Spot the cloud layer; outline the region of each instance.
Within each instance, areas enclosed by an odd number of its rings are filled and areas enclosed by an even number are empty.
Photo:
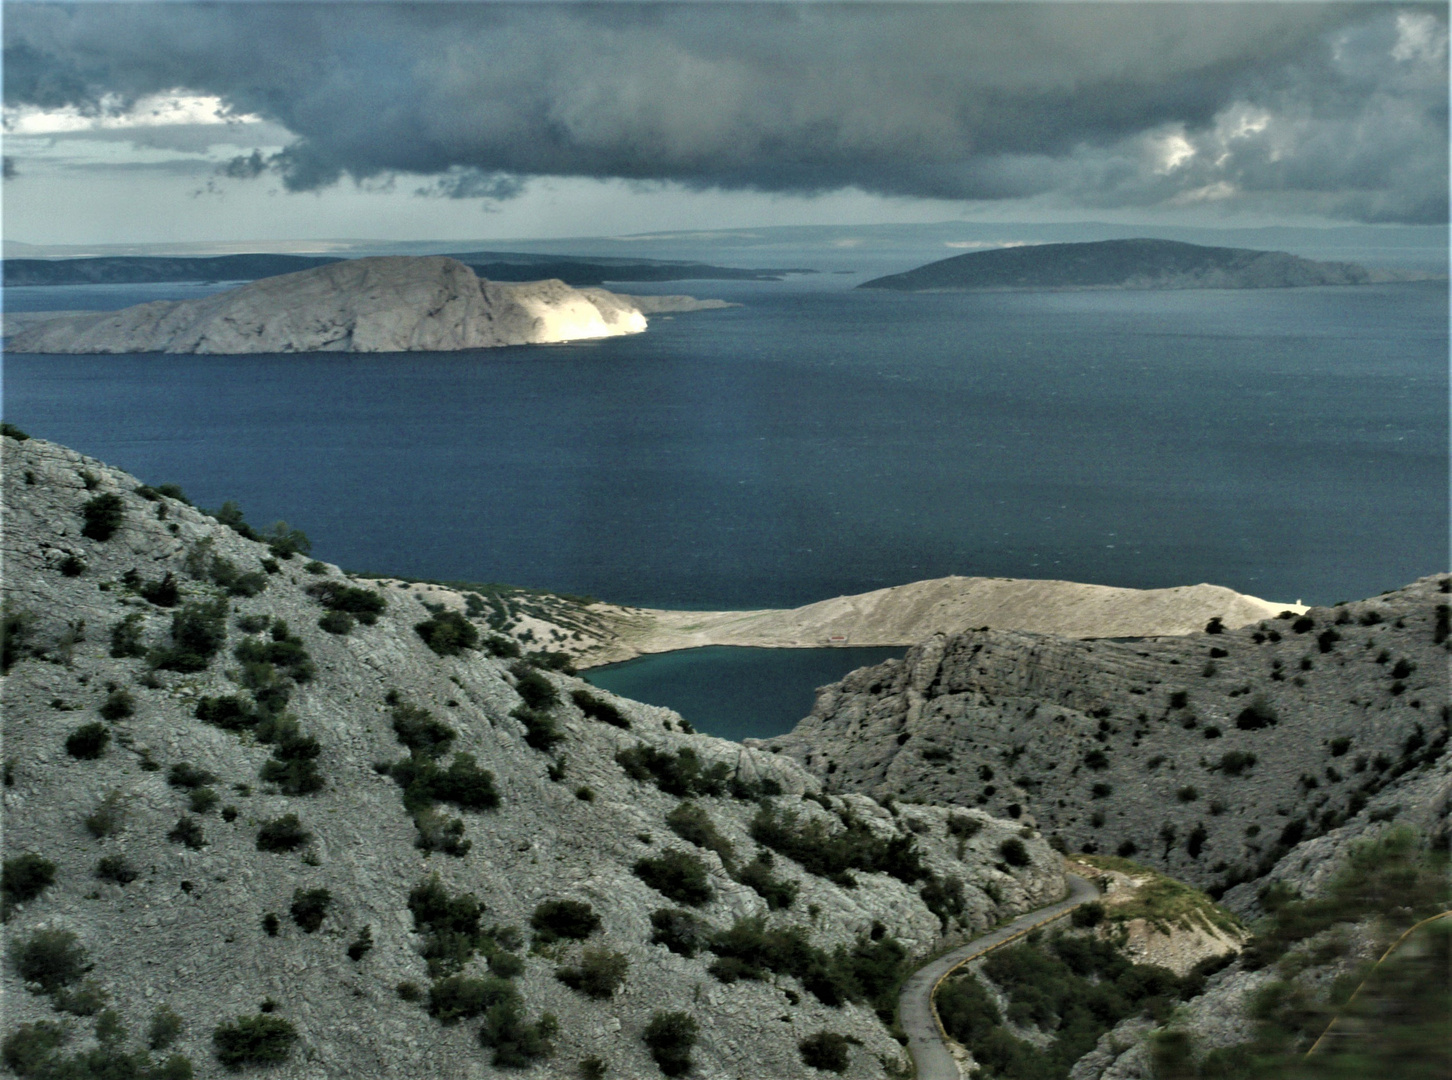
[[[1286,4],[984,4],[980,5],[772,4],[240,4],[13,5],[5,22],[5,106],[115,113],[159,95],[215,95],[237,116],[261,117],[296,137],[279,156],[241,158],[229,172],[234,180],[276,171],[294,191],[403,173],[428,177],[419,192],[457,198],[509,199],[533,176],[578,176],[797,193],[855,188],[884,195],[972,200],[1038,197],[1086,207],[1167,206],[1215,203],[1371,221],[1445,222],[1447,209],[1447,31],[1444,7]]]

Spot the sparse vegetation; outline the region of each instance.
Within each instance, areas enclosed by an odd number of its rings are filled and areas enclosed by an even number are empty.
[[[290,909],[290,913],[295,923],[306,933],[316,932],[321,926],[331,902],[331,894],[326,888],[300,889],[295,890]]]
[[[374,945],[371,926],[365,925],[352,943],[348,946],[347,953],[349,959],[355,962],[360,962],[372,949]]]
[[[83,504],[81,511],[85,523],[82,529],[82,536],[102,542],[108,541],[123,524],[125,513],[125,503],[118,494],[106,493],[94,497]]]
[[[571,700],[588,718],[626,730],[630,729],[631,723],[615,706],[582,689],[572,691]]]
[[[772,871],[774,863],[770,851],[761,851],[753,861],[740,868],[734,875],[735,880],[751,888],[766,901],[770,910],[784,910],[791,907],[799,891],[799,883],[774,876]]]
[[[139,877],[139,871],[134,868],[124,856],[117,854],[102,857],[98,862],[95,869],[95,875],[98,879],[110,882],[123,887]]]
[[[642,1039],[664,1075],[673,1077],[685,1074],[691,1067],[691,1051],[697,1040],[699,1028],[697,1023],[690,1015],[680,1012],[658,1012],[653,1014],[642,1035]]]
[[[65,741],[66,750],[72,757],[83,760],[94,760],[103,756],[111,738],[109,729],[102,723],[94,722],[77,727],[71,732]]]
[[[167,833],[167,839],[182,844],[191,849],[198,850],[208,845],[200,822],[189,816],[183,815],[172,829]]]
[[[841,830],[829,831],[823,820],[814,817],[803,821],[795,813],[764,804],[752,822],[749,833],[757,842],[797,862],[810,873],[827,878],[846,888],[856,884],[849,871],[884,872],[910,885],[928,875],[912,836],[877,837],[865,824],[844,813]]]
[[[226,640],[227,601],[218,599],[210,602],[190,602],[177,610],[172,614],[171,647],[153,650],[148,656],[148,661],[153,668],[189,673],[206,670]]]
[[[585,948],[579,965],[561,967],[556,970],[556,978],[570,988],[596,999],[609,999],[624,984],[629,968],[629,961],[624,954],[601,948]]]
[[[80,980],[89,968],[84,950],[74,932],[57,929],[39,929],[24,938],[13,938],[9,949],[12,966],[21,979],[36,988],[34,992],[55,995]]]
[[[535,932],[536,940],[547,943],[562,939],[584,940],[600,927],[600,919],[589,903],[569,900],[544,901],[536,907],[531,917],[531,926]]]
[[[33,852],[26,852],[12,858],[5,859],[0,870],[0,904],[3,908],[0,917],[7,920],[15,907],[34,899],[54,883],[56,867],[54,863]]]
[[[649,886],[678,903],[699,906],[710,901],[714,895],[705,864],[700,858],[685,851],[670,850],[657,857],[648,857],[637,860],[632,871]]]
[[[212,1034],[216,1059],[229,1071],[238,1071],[249,1066],[266,1066],[282,1064],[288,1059],[297,1036],[295,1027],[285,1019],[266,1013],[260,1013],[250,1016],[242,1016],[233,1021],[219,1024]]]
[[[455,656],[466,650],[477,647],[479,637],[477,629],[461,613],[450,611],[444,611],[423,622],[416,624],[415,629],[427,646],[440,656]]]
[[[110,692],[107,698],[101,705],[98,710],[103,719],[113,722],[132,716],[135,712],[135,698],[129,691],[123,688],[119,688]]]
[[[651,921],[654,931],[650,940],[652,944],[665,945],[671,952],[690,957],[706,946],[711,932],[709,926],[693,913],[680,909],[658,909],[651,914]]]
[[[318,600],[332,615],[342,615],[364,625],[373,625],[388,606],[385,597],[375,590],[348,585],[338,581],[325,581],[309,586],[307,592]]]
[[[275,852],[293,851],[307,844],[313,835],[303,827],[297,814],[289,813],[265,823],[259,829],[256,841],[256,849],[260,851]]]
[[[666,817],[666,824],[681,838],[702,848],[715,852],[729,871],[734,863],[734,849],[732,844],[717,831],[708,814],[699,804],[686,800],[678,804]]]
[[[831,1032],[821,1031],[800,1041],[798,1045],[803,1062],[809,1067],[839,1074],[845,1073],[850,1063],[849,1047],[861,1044],[859,1039]]]
[[[120,659],[146,656],[146,649],[142,640],[144,620],[141,614],[132,611],[112,627],[110,638],[110,656]]]

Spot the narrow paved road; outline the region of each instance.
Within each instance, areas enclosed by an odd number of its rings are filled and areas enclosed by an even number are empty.
[[[1044,924],[1059,918],[1080,904],[1098,897],[1097,889],[1084,878],[1068,873],[1070,892],[1067,898],[1053,905],[1030,912],[991,933],[971,941],[925,965],[909,978],[901,991],[899,1010],[900,1023],[909,1036],[908,1046],[916,1064],[917,1080],[961,1080],[961,1075],[953,1058],[944,1044],[932,1004],[932,997],[938,983],[953,969]]]

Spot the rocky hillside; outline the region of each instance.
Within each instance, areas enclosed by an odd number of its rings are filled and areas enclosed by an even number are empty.
[[[968,253],[930,263],[906,272],[870,280],[857,287],[906,291],[946,291],[1028,289],[1117,288],[1130,289],[1275,288],[1321,285],[1354,285],[1376,281],[1405,280],[1418,276],[1388,271],[1372,271],[1350,263],[1313,261],[1281,252],[1206,246],[1149,238],[1031,245]]]
[[[5,1066],[25,1076],[56,1076],[64,1063],[140,1076],[221,1076],[232,1066],[268,1065],[276,1077],[486,1077],[537,1066],[545,1075],[646,1077],[683,1071],[705,1078],[812,1076],[800,1044],[826,1032],[856,1078],[900,1074],[905,1058],[889,1027],[895,982],[907,958],[1061,895],[1062,861],[1031,827],[977,810],[881,803],[863,794],[821,795],[818,778],[786,756],[693,734],[678,715],[597,692],[473,618],[428,605],[412,587],[379,587],[307,558],[305,538],[284,526],[260,535],[230,512],[224,524],[163,490],[54,444],[4,438],[4,748]]]
[[[1375,598],[1258,622],[1230,631],[1215,623],[1197,635],[1130,642],[1090,641],[994,630],[934,637],[898,660],[862,670],[820,691],[813,712],[791,733],[767,745],[803,763],[833,792],[858,792],[986,809],[1043,828],[1068,850],[1135,857],[1216,894],[1263,875],[1296,845],[1351,823],[1407,818],[1429,827],[1446,817],[1448,792],[1434,780],[1436,763],[1448,757],[1449,577],[1436,575]]]
[[[56,313],[44,321],[32,316],[17,325],[11,351],[37,353],[110,353],[155,352],[226,354],[271,353],[444,351],[601,338],[645,331],[647,313],[729,306],[721,302],[679,297],[632,298],[597,288],[575,289],[556,279],[509,285],[478,278],[470,267],[452,258],[394,256],[347,260],[268,278],[196,300],[151,302],[114,312]]]

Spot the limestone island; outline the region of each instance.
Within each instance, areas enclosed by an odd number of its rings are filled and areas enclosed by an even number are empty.
[[[1171,290],[1194,289],[1246,289],[1368,284],[1432,279],[1432,275],[1411,271],[1369,269],[1345,262],[1318,262],[1282,252],[1208,246],[1148,238],[1031,245],[973,252],[936,261],[906,272],[862,282],[857,288],[916,292],[1102,289]]]
[[[596,288],[574,288],[554,279],[523,283],[502,283],[481,278],[465,263],[445,256],[392,256],[352,259],[255,281],[202,299],[152,302],[110,312],[37,313],[7,320],[8,350],[29,353],[128,353],[265,354],[269,353],[449,351],[606,338],[645,331],[649,314],[735,307],[721,300],[699,300],[685,296],[630,296]]]

